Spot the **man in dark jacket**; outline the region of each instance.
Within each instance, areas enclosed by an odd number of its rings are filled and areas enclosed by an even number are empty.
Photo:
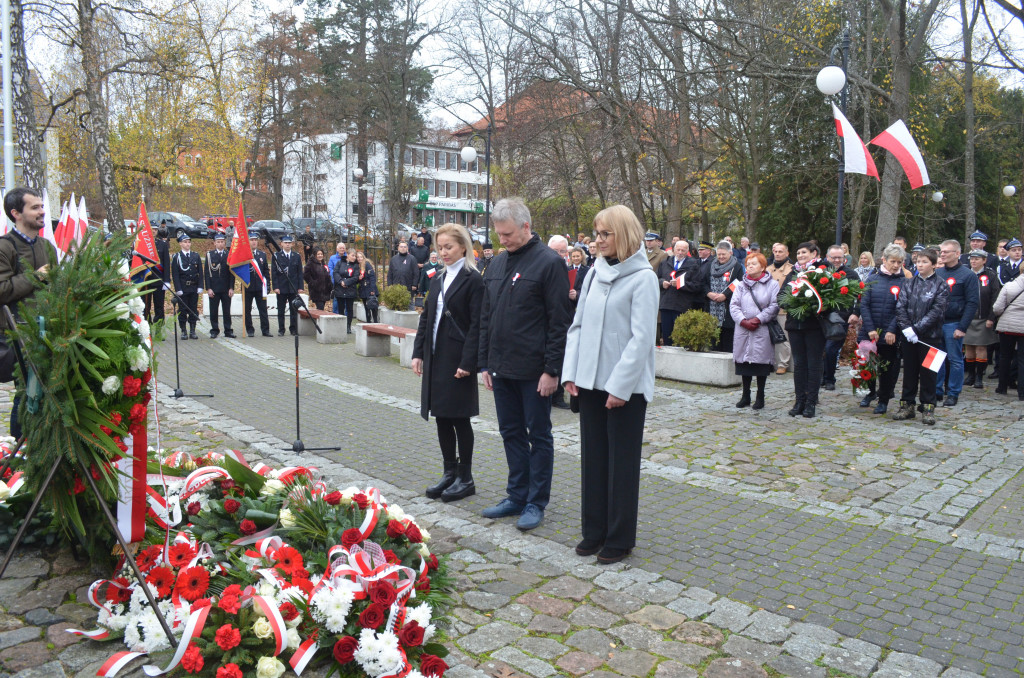
[[[987,245],[988,236],[979,230],[977,230],[970,235],[969,240],[969,246],[966,250],[960,257],[960,263],[965,266],[970,267],[969,257],[971,252],[979,250],[984,251]],[[985,267],[990,268],[995,271],[999,263],[999,259],[995,254],[986,252],[986,260]]]
[[[482,256],[477,265],[480,273],[483,275],[493,259],[494,255],[493,246],[489,243],[483,245]]]
[[[284,336],[284,315],[287,309],[289,313],[289,331],[291,335],[297,335],[298,330],[297,323],[298,317],[296,308],[292,307],[291,302],[303,288],[302,265],[301,259],[297,253],[292,251],[294,240],[292,235],[286,233],[281,239],[281,250],[273,254],[272,261],[272,280],[273,290],[277,297],[278,335]]]
[[[661,324],[662,341],[664,346],[673,346],[671,337],[676,319],[682,314],[694,308],[702,309],[703,283],[700,260],[689,256],[689,247],[686,240],[678,240],[673,247],[673,256],[667,258],[661,263],[656,272],[662,289],[659,309]]]
[[[253,302],[255,302],[258,311],[262,336],[267,337],[271,336],[266,298],[267,285],[270,281],[270,275],[266,253],[259,246],[258,231],[250,231],[250,240],[254,263],[250,264],[249,283],[243,290],[244,314],[244,323],[247,336],[253,338],[255,331],[251,315]]]
[[[578,300],[582,290],[584,281],[589,271],[589,266],[585,264],[585,260],[586,256],[583,249],[575,246],[570,252],[570,264],[568,268],[568,275],[570,288],[569,295],[573,312],[578,304]]]
[[[150,308],[145,309],[146,315],[154,321],[165,320],[165,286],[170,283],[170,258],[167,228],[163,227],[157,230],[155,245],[158,257],[160,278],[153,290],[146,298],[147,307],[152,304],[152,313],[150,317]]]
[[[14,228],[0,239],[0,304],[8,305],[13,315],[17,316],[17,304],[33,295],[35,291],[35,280],[46,279],[54,250],[50,243],[39,235],[45,224],[45,209],[41,196],[33,189],[18,186],[4,196],[4,208],[7,216],[14,224]],[[19,398],[15,396],[11,412],[10,435],[20,439],[22,432],[17,417]],[[1,330],[8,329],[5,316],[0,315],[0,341],[5,341]]]
[[[1022,256],[1024,249],[1020,240],[1013,238],[1006,242],[1005,247],[1007,254],[1007,258],[999,262],[996,269],[999,280],[1002,286],[1004,286],[1015,279],[1020,273],[1021,268]]]
[[[219,232],[214,237],[215,249],[206,253],[204,273],[209,301],[209,312],[211,325],[210,338],[217,338],[220,333],[218,318],[218,309],[223,308],[223,319],[226,338],[235,338],[231,325],[231,299],[234,294],[234,277],[227,263],[228,252],[224,233]]]
[[[392,257],[389,263],[387,275],[387,286],[398,284],[405,286],[409,291],[411,296],[415,296],[420,274],[420,268],[415,257],[409,253],[408,245],[403,241],[398,244],[398,253]]]
[[[200,292],[204,289],[203,278],[203,263],[198,253],[191,252],[191,238],[185,231],[178,236],[179,245],[181,249],[172,260],[171,271],[172,283],[175,291],[179,299],[178,322],[183,340],[198,338],[195,332],[195,327],[198,320],[198,299]],[[186,322],[190,330],[186,335]]]
[[[569,289],[565,263],[559,255],[544,245],[532,230],[529,210],[519,197],[499,200],[492,213],[494,228],[505,251],[494,258],[484,275],[485,294],[481,316],[479,362],[486,387],[494,392],[495,407],[509,467],[507,497],[497,505],[483,511],[483,517],[494,518],[518,515],[517,528],[526,531],[541,524],[549,498],[553,469],[553,441],[550,418],[551,396],[558,386],[570,316]]]
[[[963,386],[964,376],[964,362],[963,339],[970,324],[977,312],[980,290],[978,278],[968,267],[960,264],[961,247],[957,240],[946,240],[940,245],[939,256],[940,267],[936,269],[936,275],[946,283],[950,292],[945,310],[942,330],[947,356],[938,373],[936,384],[936,401],[943,399],[945,374],[948,366],[949,372],[948,388],[943,405],[947,407],[955,406]]]
[[[430,250],[422,237],[418,237],[415,242],[415,244],[410,245],[408,249],[409,253],[413,255],[418,263],[418,267],[422,269],[429,259]]]
[[[422,225],[418,237],[423,239],[423,244],[427,247],[428,251],[432,248],[432,234],[428,230],[427,225]]]
[[[835,374],[838,362],[839,354],[845,341],[845,333],[843,339],[826,341],[822,380],[822,386],[825,390],[835,391],[836,379]],[[857,287],[860,279],[856,272],[846,264],[846,255],[841,246],[833,245],[827,251],[828,266],[844,274],[851,282],[853,287]],[[838,312],[844,321],[844,328],[848,329],[851,322],[855,323],[859,321],[859,309],[855,306]]]

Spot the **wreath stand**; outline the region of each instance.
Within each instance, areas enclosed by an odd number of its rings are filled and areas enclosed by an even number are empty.
[[[130,566],[139,582],[144,582],[145,579],[137,564],[135,559],[118,527],[117,522],[90,473],[79,463],[78,473],[85,478],[94,498],[102,510],[105,519],[123,552],[125,560]],[[35,514],[48,487],[61,464],[65,461],[63,457],[58,457],[39,489],[0,566],[0,578],[1,580],[20,543],[28,526]],[[15,339],[13,346],[23,374],[27,375],[29,366],[39,374],[31,360],[23,350],[19,340]],[[175,636],[163,615],[158,613],[157,617],[172,649],[176,643]],[[154,611],[160,610],[148,586],[141,586],[149,603]],[[15,327],[15,320],[9,308],[4,304],[2,311],[9,327]],[[40,384],[44,397],[53,398],[47,385],[40,380]],[[13,451],[11,455],[3,465],[8,468],[14,455]],[[26,438],[22,437],[14,451],[19,450]]]

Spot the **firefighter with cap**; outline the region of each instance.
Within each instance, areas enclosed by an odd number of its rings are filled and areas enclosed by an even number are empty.
[[[1008,253],[1008,258],[1000,262],[997,268],[997,275],[1002,286],[1004,286],[1015,279],[1019,275],[1023,249],[1021,241],[1014,237],[1006,243],[1005,248]]]
[[[284,315],[287,307],[289,313],[289,330],[291,335],[297,335],[297,310],[291,304],[303,287],[303,266],[299,254],[292,251],[294,240],[292,234],[285,234],[281,239],[281,250],[275,253],[272,258],[271,274],[273,290],[277,296],[278,336],[284,336]]]
[[[225,233],[217,232],[214,237],[215,249],[207,252],[204,271],[209,302],[209,311],[211,326],[210,337],[214,339],[220,335],[218,312],[222,308],[225,338],[235,338],[231,325],[231,299],[234,294],[234,277],[228,264],[228,251],[225,246],[226,242]]]
[[[254,301],[258,311],[262,336],[271,337],[267,305],[265,293],[270,280],[269,266],[266,254],[259,246],[259,236],[257,231],[249,231],[251,248],[253,253],[253,263],[250,263],[249,280],[248,286],[243,286],[244,316],[245,331],[248,337],[254,337],[255,331],[251,314]]]
[[[191,252],[191,237],[186,233],[182,232],[178,237],[179,244],[182,250],[172,258],[171,271],[174,290],[180,299],[178,311],[178,323],[180,328],[182,340],[193,339],[198,339],[195,329],[198,318],[197,308],[199,293],[204,287],[203,280],[204,273],[202,260],[198,253]],[[186,323],[187,321],[189,330],[186,335]]]
[[[663,248],[663,240],[660,234],[652,232],[648,232],[645,236],[645,242],[647,258],[654,271],[657,271],[660,265],[668,256],[667,252]]]
[[[971,266],[970,257],[975,255],[975,251],[985,251],[987,244],[988,236],[978,229],[969,236],[969,246],[960,257],[960,263],[969,267]],[[999,258],[994,254],[990,253],[986,253],[986,258],[985,267],[995,271],[999,264]]]

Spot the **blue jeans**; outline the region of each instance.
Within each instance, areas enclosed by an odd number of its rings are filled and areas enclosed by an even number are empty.
[[[332,302],[332,309],[333,313],[338,314],[339,312],[339,302],[338,298],[334,297],[333,296],[331,300]]]
[[[507,487],[508,498],[518,505],[533,504],[542,509],[548,504],[553,472],[553,439],[550,415],[551,409],[551,397],[541,397],[537,391],[538,381],[492,378],[494,398],[500,433],[503,439],[509,472]]]
[[[953,333],[959,327],[957,322],[943,323],[944,350],[947,354],[947,358],[943,363],[937,375],[936,390],[937,399],[943,398],[943,391],[947,366],[949,371],[948,395],[958,397],[962,390],[964,378],[964,364],[963,337],[954,338]]]

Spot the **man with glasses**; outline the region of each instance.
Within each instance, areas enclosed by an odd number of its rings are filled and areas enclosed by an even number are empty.
[[[822,387],[828,391],[835,391],[836,379],[835,373],[838,363],[839,354],[845,342],[846,336],[845,332],[842,339],[827,341],[825,347],[824,367],[822,377]],[[832,245],[827,251],[828,268],[842,272],[851,283],[850,287],[855,287],[860,280],[858,275],[846,262],[846,254],[840,245]],[[852,308],[837,311],[844,320],[844,328],[848,330],[850,324],[856,325],[859,321],[859,304],[855,304]]]
[[[949,239],[941,244],[939,252],[940,267],[936,269],[936,274],[948,287],[950,292],[944,315],[943,328],[944,347],[947,357],[940,368],[936,381],[936,402],[943,399],[946,371],[949,370],[948,387],[945,391],[944,406],[951,407],[956,405],[963,386],[964,376],[964,362],[963,339],[978,307],[980,291],[978,276],[960,262],[961,246],[957,240]]]

